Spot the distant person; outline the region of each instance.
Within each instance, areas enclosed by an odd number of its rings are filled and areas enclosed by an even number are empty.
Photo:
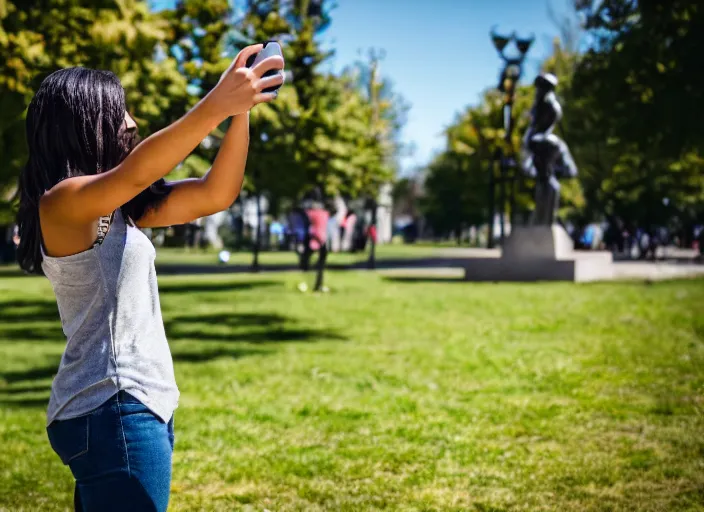
[[[243,68],[248,58],[264,48],[258,44],[242,50],[211,91],[178,121],[138,143],[137,125],[127,111],[125,92],[114,73],[82,68],[61,69],[44,79],[27,109],[28,162],[19,179],[19,245],[16,256],[24,271],[45,275],[53,286],[67,343],[51,389],[46,422],[50,445],[75,476],[74,508],[88,512],[135,511],[165,512],[169,502],[174,436],[173,415],[180,398],[162,318],[155,270],[153,245],[138,228],[178,225],[226,209],[239,194],[244,176],[249,137],[249,110],[256,104],[273,100],[277,95],[260,91],[283,81],[281,74],[261,79],[266,71],[283,69],[283,58],[271,56],[253,69]],[[212,168],[204,179],[167,182],[162,178],[187,157],[213,129],[231,117],[231,123]]]
[[[337,217],[334,215],[330,215],[327,226],[327,243],[329,252],[339,252],[340,242],[340,228]]]
[[[277,248],[281,248],[283,244],[284,240],[284,225],[277,221],[271,223],[269,231],[271,236],[274,238],[274,242]]]
[[[328,252],[327,245],[327,231],[330,215],[324,204],[322,194],[319,188],[316,188],[308,197],[304,202],[304,207],[310,223],[310,233],[309,248],[312,253],[318,252],[318,259],[316,265],[316,281],[314,287],[314,291],[328,291],[328,288],[323,286],[324,272]]]
[[[595,230],[596,232],[595,226],[590,224],[586,226],[580,238],[580,245],[585,249],[591,249],[595,239]]]
[[[342,224],[342,231],[343,229],[341,251],[355,252],[354,239],[357,221],[357,215],[351,210],[349,210]]]
[[[0,239],[0,263],[7,263],[15,261],[16,248],[19,242],[19,237],[17,227],[8,226],[4,231],[3,235]]]
[[[342,249],[342,241],[344,230],[343,226],[348,210],[347,206],[343,198],[339,195],[334,198],[334,206],[329,226],[329,230],[330,250],[333,252],[340,252]]]
[[[377,228],[376,224],[370,224],[370,225],[367,229],[367,237],[370,241],[371,243],[376,244],[377,242]]]
[[[299,255],[299,267],[306,272],[308,263],[307,258],[309,258],[309,241],[310,221],[303,207],[294,207],[288,217],[287,234],[293,249]]]

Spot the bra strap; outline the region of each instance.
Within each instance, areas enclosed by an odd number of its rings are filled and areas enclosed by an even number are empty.
[[[109,215],[105,216],[101,216],[98,223],[96,240],[94,244],[94,247],[102,244],[109,230],[114,217],[114,212]]]

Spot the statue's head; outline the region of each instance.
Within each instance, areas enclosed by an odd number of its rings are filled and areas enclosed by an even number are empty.
[[[535,78],[534,85],[539,93],[546,94],[549,92],[554,91],[558,83],[558,79],[554,74],[550,73],[542,73]]]

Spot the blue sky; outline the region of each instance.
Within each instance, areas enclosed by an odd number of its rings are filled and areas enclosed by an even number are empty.
[[[523,80],[532,81],[542,60],[551,53],[552,40],[559,32],[547,13],[549,4],[557,14],[567,12],[567,0],[338,0],[338,7],[332,12],[332,24],[322,38],[326,45],[337,50],[331,66],[337,71],[358,58],[357,50],[372,47],[385,49],[387,55],[381,65],[382,74],[393,80],[396,89],[412,106],[403,138],[416,145],[415,155],[403,161],[404,170],[426,164],[435,152],[444,147],[443,130],[465,106],[476,103],[482,91],[497,84],[501,62],[490,40],[489,31],[496,24],[498,32],[509,33],[515,29],[520,37],[535,34],[535,41],[528,55]]]
[[[412,106],[403,135],[405,142],[413,143],[416,148],[414,155],[403,160],[402,166],[405,171],[427,164],[434,152],[442,150],[444,145],[443,131],[466,106],[477,102],[483,89],[497,85],[501,62],[489,38],[489,30],[495,25],[500,33],[509,33],[516,30],[519,36],[535,35],[535,41],[528,55],[522,80],[532,81],[542,60],[550,54],[552,41],[559,31],[548,15],[549,5],[557,14],[566,13],[569,0],[336,0],[338,6],[332,13],[332,25],[320,38],[325,48],[335,48],[336,54],[327,65],[335,71],[339,71],[359,58],[358,51],[373,48],[385,49],[386,55],[381,65],[382,75],[391,79],[396,89]],[[167,8],[174,0],[154,0],[153,5]]]

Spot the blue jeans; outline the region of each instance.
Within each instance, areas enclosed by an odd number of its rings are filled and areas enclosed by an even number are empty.
[[[52,422],[47,429],[51,446],[65,464],[69,466],[76,481],[74,500],[76,510],[88,512],[99,511],[163,512],[167,510],[170,490],[172,456],[174,439],[173,418],[166,424],[138,400],[124,391],[120,391],[97,409],[84,416]]]

